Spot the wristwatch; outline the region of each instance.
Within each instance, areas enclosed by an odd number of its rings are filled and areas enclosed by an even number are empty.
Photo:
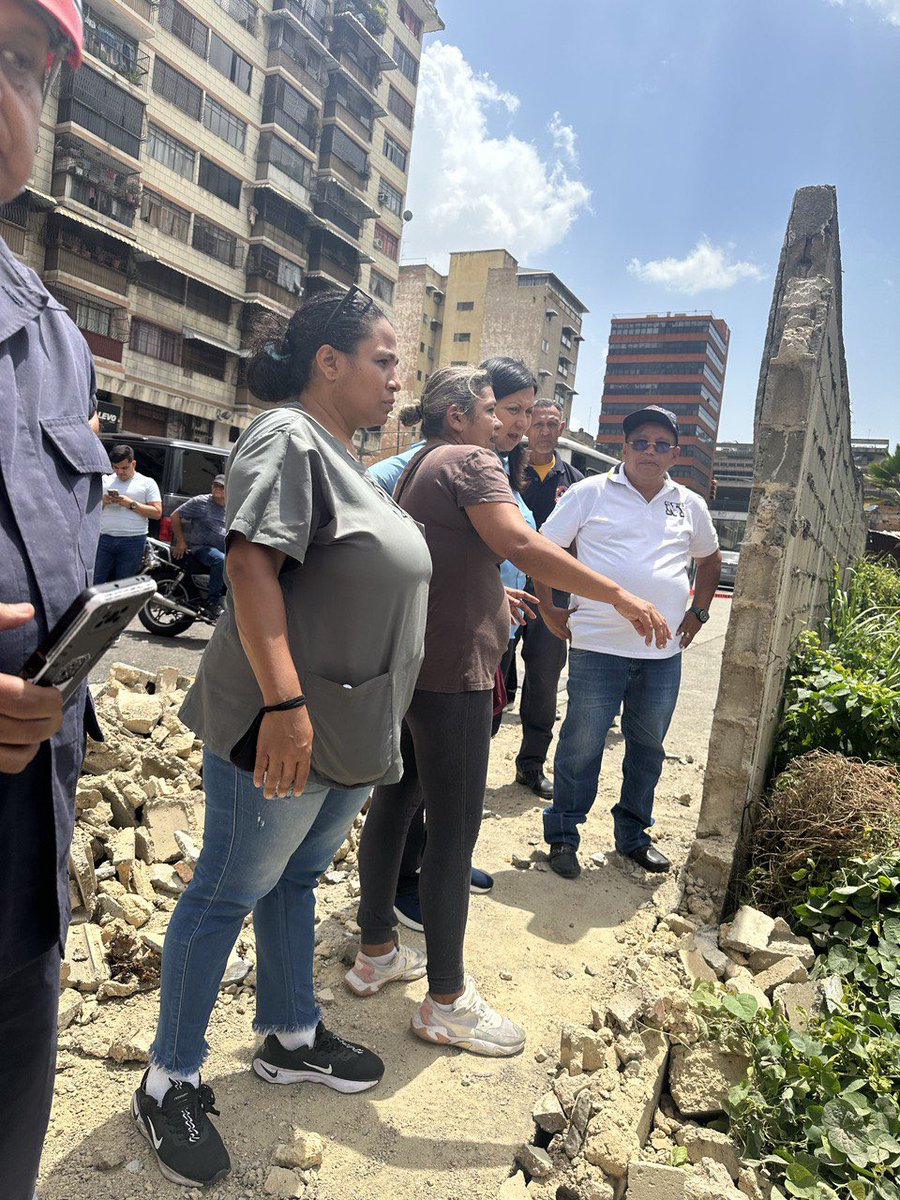
[[[708,610],[704,608],[699,608],[693,605],[689,610],[689,612],[697,617],[701,624],[705,624],[710,618],[710,614]]]
[[[136,500],[129,503],[129,509],[132,511],[136,510],[137,504]]]

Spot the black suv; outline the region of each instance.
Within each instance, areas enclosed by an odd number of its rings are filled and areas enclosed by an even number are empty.
[[[138,472],[154,479],[159,486],[162,497],[163,516],[168,517],[175,508],[191,497],[210,494],[213,478],[224,471],[232,449],[184,441],[137,434],[103,432],[99,436],[107,451],[117,444],[129,445],[134,450]]]

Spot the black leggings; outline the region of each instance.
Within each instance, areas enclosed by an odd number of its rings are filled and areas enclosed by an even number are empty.
[[[393,906],[408,827],[423,797],[428,831],[420,877],[420,896],[427,947],[429,990],[436,995],[454,993],[464,986],[463,946],[468,910],[472,855],[481,824],[489,756],[493,691],[445,694],[416,690],[406,720],[412,740],[415,764],[398,784],[375,788],[366,819],[358,855],[361,890],[358,920],[364,945],[390,942],[396,925]]]

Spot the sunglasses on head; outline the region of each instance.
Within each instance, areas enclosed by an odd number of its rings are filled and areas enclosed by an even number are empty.
[[[323,345],[327,339],[327,335],[330,329],[347,310],[353,306],[358,297],[360,301],[359,314],[363,315],[376,305],[374,299],[357,286],[352,284],[344,296],[335,302],[336,306],[328,318],[322,332]]]
[[[674,444],[663,440],[651,441],[645,438],[632,439],[626,443],[639,453],[644,453],[652,447],[657,454],[662,455],[668,453],[674,448]]]

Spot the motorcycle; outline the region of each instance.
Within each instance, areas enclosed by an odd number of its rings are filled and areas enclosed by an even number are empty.
[[[207,611],[209,580],[208,568],[196,561],[188,550],[179,560],[173,557],[171,544],[148,536],[141,572],[155,578],[158,588],[138,614],[140,622],[150,632],[162,636],[173,637],[185,631],[198,620],[214,625],[215,621]]]

